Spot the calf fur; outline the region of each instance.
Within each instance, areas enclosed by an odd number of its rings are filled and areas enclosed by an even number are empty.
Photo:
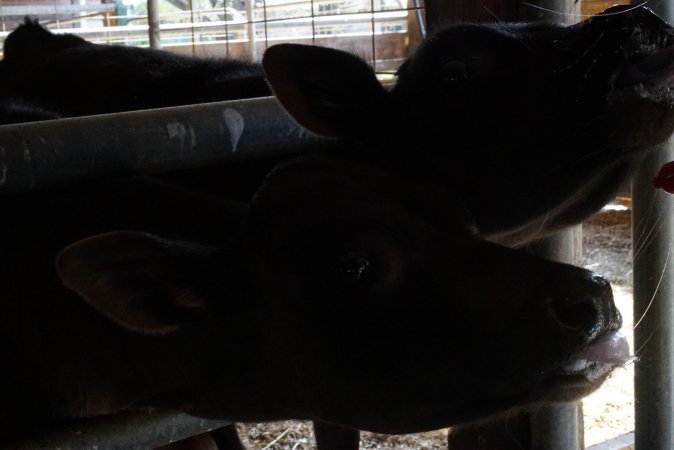
[[[453,188],[485,237],[516,246],[583,220],[609,201],[650,147],[665,140],[672,132],[671,48],[674,36],[671,28],[646,8],[615,7],[574,26],[507,23],[453,26],[436,32],[400,67],[397,83],[390,92],[382,87],[367,64],[355,56],[332,49],[288,44],[271,47],[262,61],[270,84],[285,108],[302,124],[316,133],[358,141],[360,146],[348,144],[341,155],[359,158],[404,175],[442,182]],[[269,91],[258,66],[239,62],[190,58],[152,50],[91,44],[74,35],[54,35],[28,19],[5,42],[6,59],[0,63],[0,98],[48,106],[61,117],[266,95]],[[119,68],[105,90],[92,99],[89,82],[110,77],[109,60]],[[211,172],[200,179],[218,177]]]
[[[265,96],[271,95],[259,65],[226,58],[198,58],[159,50],[111,45],[94,44],[72,34],[54,34],[39,25],[37,21],[26,18],[24,23],[8,35],[4,43],[4,58],[0,63],[0,98],[15,98],[44,108],[64,117],[98,114]]]
[[[3,197],[2,295],[0,326],[2,360],[13,370],[2,372],[1,413],[4,437],[26,425],[107,414],[133,406],[165,406],[200,416],[246,421],[311,418],[349,427],[391,433],[406,433],[442,427],[538,402],[573,400],[593,390],[628,356],[622,340],[614,334],[621,324],[607,281],[585,270],[548,261],[479,239],[465,210],[444,207],[457,201],[446,188],[392,175],[367,165],[320,158],[306,158],[274,169],[249,205],[227,204],[220,199],[126,181]]]
[[[478,227],[491,238],[511,243],[521,243],[579,220],[603,204],[650,144],[661,141],[671,130],[668,86],[648,84],[666,71],[667,52],[657,52],[644,60],[644,47],[668,45],[671,32],[646,11],[620,15],[620,21],[598,18],[569,29],[515,25],[457,27],[439,33],[415,54],[401,70],[399,85],[388,95],[382,90],[371,75],[360,77],[369,70],[362,61],[338,52],[300,47],[281,47],[270,52],[265,64],[272,84],[286,106],[308,127],[328,135],[357,138],[372,155],[368,159],[396,173],[404,172],[408,175],[447,183],[460,194],[450,204],[453,209],[463,205],[475,215]],[[478,86],[493,85],[486,95],[475,95],[482,106],[492,101],[498,112],[503,104],[509,86],[522,87],[516,77],[534,78],[542,83],[530,85],[515,105],[537,106],[542,92],[555,92],[555,81],[563,87],[591,93],[581,98],[610,119],[593,117],[601,124],[613,119],[623,133],[616,136],[607,125],[596,129],[579,127],[577,121],[567,125],[576,127],[570,136],[560,135],[571,146],[572,154],[565,154],[557,139],[544,143],[557,130],[556,119],[566,119],[573,106],[563,102],[557,107],[544,109],[552,118],[541,127],[528,130],[529,116],[524,114],[520,123],[508,114],[520,114],[520,110],[502,112],[505,124],[493,135],[474,133],[475,143],[467,142],[470,133],[453,133],[457,116],[460,124],[491,117],[486,109],[466,108],[466,103],[447,102],[445,96],[438,97],[422,89],[439,69],[452,75],[439,80],[452,87],[457,70],[462,90],[476,94]],[[356,99],[392,121],[388,106],[399,105],[402,118],[410,111],[423,111],[419,104],[427,102],[444,115],[410,121],[414,126],[403,136],[397,133],[394,126],[363,131],[357,119],[344,124],[350,110],[319,111],[288,105],[288,95],[279,94],[290,85],[302,86],[308,67],[295,64],[297,55],[312,56],[320,51],[321,67],[338,68],[347,60],[354,83],[335,92],[327,77],[310,72],[320,89],[310,89],[310,102],[331,106]],[[622,36],[625,53],[617,58],[613,47],[598,50],[597,61],[609,59],[612,64],[596,75],[595,83],[610,86],[610,94],[596,96],[593,88],[582,87],[585,81],[576,76],[539,78],[538,70],[549,66],[539,64],[542,51],[550,52],[558,35],[566,36],[569,54],[560,53],[568,59],[597,43],[588,38],[593,36],[600,42],[606,31]],[[465,52],[476,51],[486,60],[486,67],[499,69],[486,78],[463,76],[467,60],[451,55],[445,62],[437,49],[457,51],[450,44],[456,41],[456,35],[468,38]],[[513,59],[502,58],[504,49],[516,50],[513,39],[539,50],[526,58],[515,51]],[[634,96],[639,83],[652,91],[664,89],[659,96]],[[509,204],[508,214],[503,215],[503,190],[518,194]],[[503,155],[485,154],[476,152],[481,144],[489,150],[503,149]],[[658,126],[640,128],[629,123],[634,119],[641,124],[651,121]],[[405,144],[418,149],[413,158],[405,152]],[[600,155],[593,154],[594,148],[586,141],[599,142]],[[518,142],[524,132],[536,131],[523,142]],[[443,155],[449,141],[457,149]],[[283,72],[289,67],[300,67],[289,76]],[[521,195],[525,192],[541,194],[532,199]],[[447,122],[440,123],[434,117],[451,117]],[[560,59],[560,54],[553,54],[543,59]],[[488,209],[494,206],[501,212],[491,214]],[[462,113],[451,113],[452,104]],[[329,128],[318,128],[312,123],[319,123]],[[477,174],[467,180],[467,171]],[[391,133],[390,139],[377,133]],[[648,66],[659,68],[648,73]],[[388,96],[398,100],[389,104]],[[486,120],[490,127],[496,119]],[[508,69],[517,73],[508,76]],[[406,164],[411,157],[415,164]],[[328,127],[338,127],[337,133]]]
[[[648,10],[616,7],[573,27],[526,24],[459,25],[438,31],[418,49],[398,71],[398,81],[390,92],[383,89],[366,63],[354,56],[335,50],[295,45],[273,46],[265,55],[263,64],[276,96],[301,124],[319,134],[363,142],[356,157],[369,159],[393,171],[449,184],[475,218],[478,229],[492,240],[518,246],[585,219],[610,200],[652,146],[665,140],[672,133],[671,46],[673,40],[671,28]],[[328,447],[342,431],[321,425],[316,434]]]
[[[491,240],[518,245],[583,220],[610,200],[648,150],[671,135],[674,125],[672,79],[674,31],[647,8],[615,7],[574,26],[513,23],[457,25],[438,31],[422,44],[399,69],[396,85],[389,91],[381,87],[369,65],[355,56],[332,49],[288,44],[273,46],[265,54],[263,64],[269,81],[280,102],[302,125],[319,134],[359,141],[354,157],[366,158],[392,171],[443,183],[452,188],[473,216],[479,230]]]

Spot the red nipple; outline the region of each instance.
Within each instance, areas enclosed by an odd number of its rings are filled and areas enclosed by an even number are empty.
[[[656,177],[653,180],[654,187],[662,189],[671,194],[674,194],[674,161],[667,163],[663,165]]]

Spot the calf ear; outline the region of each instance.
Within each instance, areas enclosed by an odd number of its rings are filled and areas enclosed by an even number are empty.
[[[57,257],[58,274],[66,286],[79,294],[98,311],[127,329],[144,334],[165,334],[176,330],[185,323],[195,319],[208,308],[205,301],[196,293],[204,289],[203,284],[208,282],[208,273],[213,270],[212,249],[182,242],[166,240],[146,233],[136,232],[112,232],[91,237],[77,242],[63,249]]]
[[[264,55],[262,64],[269,83],[281,104],[301,125],[315,133],[330,137],[365,138],[372,127],[372,122],[391,109],[387,108],[388,94],[377,79],[373,71],[366,62],[356,56],[337,50],[328,48],[295,44],[280,44],[269,48]]]

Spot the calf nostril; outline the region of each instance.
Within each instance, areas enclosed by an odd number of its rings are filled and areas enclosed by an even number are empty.
[[[559,323],[564,326],[583,333],[592,333],[595,328],[600,324],[601,314],[596,300],[589,298],[567,298],[559,298],[551,299],[549,303],[552,312]]]

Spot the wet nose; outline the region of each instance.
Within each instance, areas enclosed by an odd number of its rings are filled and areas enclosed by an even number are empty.
[[[609,282],[603,277],[588,271],[581,271],[575,270],[566,277],[555,277],[550,286],[552,295],[548,296],[548,307],[552,322],[564,332],[584,341],[590,341],[606,331],[619,329],[622,323],[622,318],[614,303],[612,292]]]

